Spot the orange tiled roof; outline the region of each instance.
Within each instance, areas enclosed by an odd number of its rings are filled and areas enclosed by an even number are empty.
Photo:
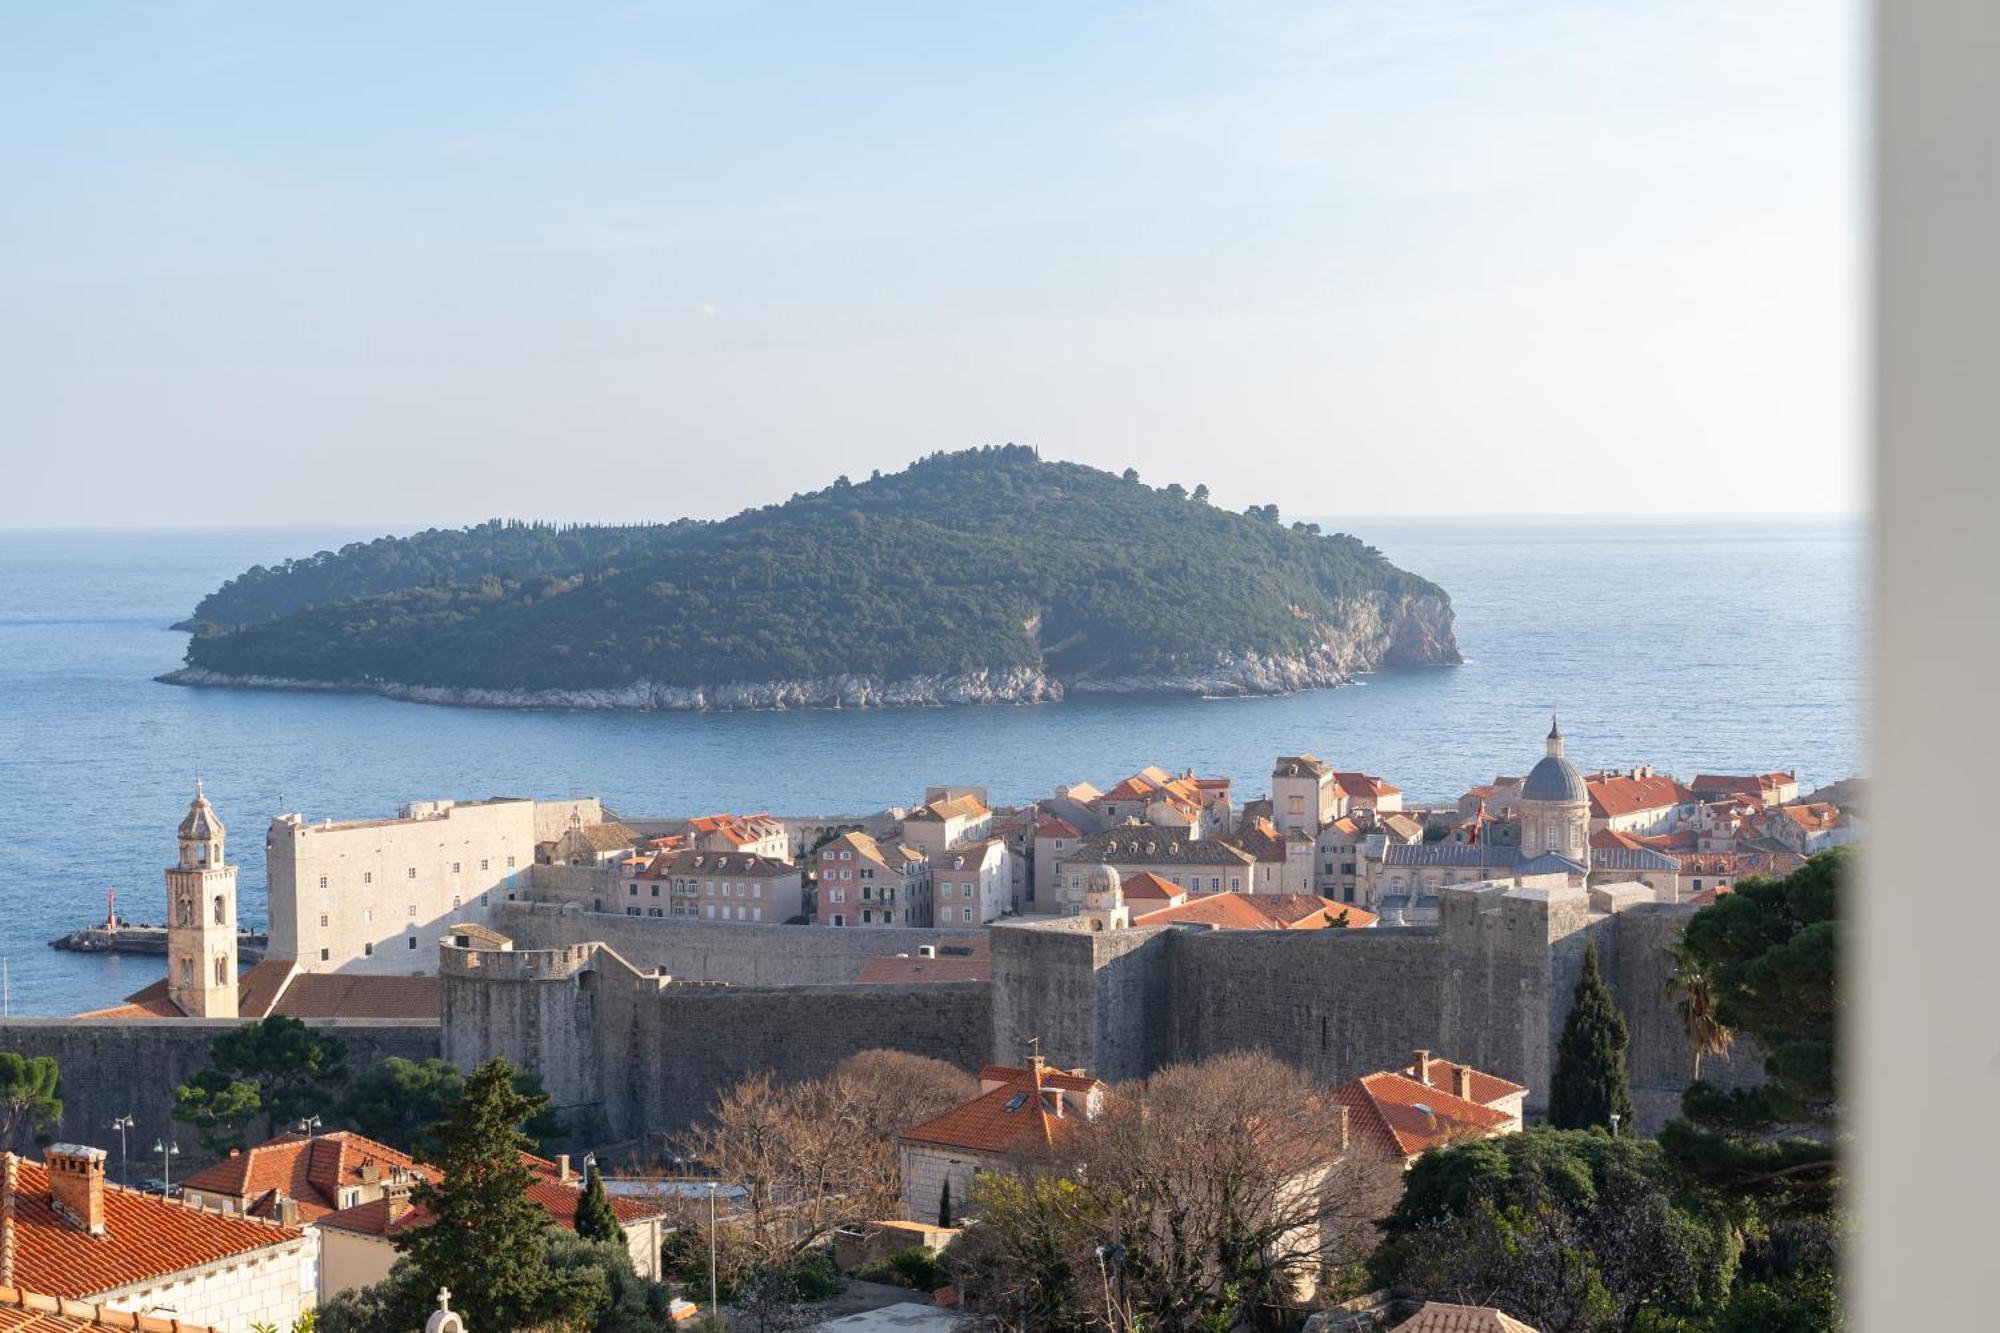
[[[1226,892],[1199,896],[1175,906],[1164,907],[1133,916],[1133,926],[1203,925],[1226,930],[1309,930],[1331,928],[1344,912],[1350,929],[1374,926],[1378,915],[1362,908],[1311,895],[1289,894],[1247,894]]]
[[[1171,903],[1186,896],[1187,890],[1151,872],[1142,871],[1121,877],[1121,891],[1128,902],[1137,901]]]
[[[211,1329],[174,1318],[137,1314],[0,1284],[0,1333],[84,1333],[99,1329],[133,1330],[137,1333],[214,1333]]]
[[[1348,1108],[1350,1135],[1394,1156],[1407,1157],[1469,1137],[1487,1137],[1507,1126],[1513,1118],[1502,1112],[1459,1098],[1447,1090],[1419,1083],[1399,1072],[1385,1071],[1367,1075],[1334,1089],[1332,1095]]]
[[[988,1066],[981,1071],[981,1083],[1003,1080],[1000,1085],[938,1116],[903,1131],[901,1139],[990,1153],[1015,1153],[1045,1150],[1073,1138],[1087,1122],[1075,1108],[1062,1103],[1063,1089],[1086,1092],[1103,1085],[1086,1077],[1045,1069],[1038,1090],[1032,1071],[1004,1066]]]
[[[75,1300],[301,1238],[300,1229],[257,1219],[205,1212],[190,1206],[106,1184],[104,1188],[105,1235],[91,1236],[66,1222],[53,1210],[47,1170],[42,1164],[16,1158],[17,1178],[12,1238],[15,1253],[14,1280],[27,1289]]]
[[[858,984],[898,984],[991,981],[991,959],[983,956],[879,956],[865,960],[857,980]]]
[[[1150,797],[1158,785],[1139,775],[1135,775],[1120,782],[1097,800],[1104,801],[1124,800],[1129,801]]]
[[[1410,1319],[1392,1329],[1389,1333],[1539,1333],[1535,1328],[1491,1307],[1477,1307],[1428,1302]]]
[[[1526,1087],[1479,1070],[1468,1068],[1471,1078],[1470,1088],[1472,1101],[1486,1106],[1504,1097],[1525,1093]],[[1430,1061],[1430,1086],[1454,1091],[1457,1065],[1449,1060],[1432,1057]],[[1418,1080],[1414,1063],[1400,1072],[1413,1081]]]
[[[1068,838],[1073,839],[1082,837],[1081,831],[1067,821],[1057,816],[1047,815],[1038,822],[1035,828],[1036,837]]]
[[[239,980],[239,1016],[260,1019],[274,1014],[294,1018],[374,1018],[436,1020],[441,1012],[441,980],[435,976],[402,976],[299,972],[293,960],[267,959],[251,967]],[[124,1004],[75,1015],[79,1018],[183,1018],[187,1016],[168,996],[168,984],[164,977],[128,997]]]
[[[1340,786],[1350,795],[1379,797],[1400,794],[1401,789],[1381,778],[1358,772],[1344,772],[1336,771],[1333,775]]]
[[[317,1226],[384,1238],[429,1225],[433,1219],[429,1209],[415,1204],[391,1222],[388,1198],[380,1198],[319,1218]],[[581,1193],[581,1183],[568,1184],[544,1177],[528,1187],[529,1197],[542,1207],[557,1225],[573,1231],[575,1209]],[[611,1209],[623,1225],[661,1218],[665,1214],[657,1207],[627,1196],[611,1195]]]
[[[1586,783],[1592,818],[1612,817],[1695,802],[1692,791],[1673,778],[1661,775],[1649,777],[1610,777]]]
[[[1781,806],[1777,812],[1802,830],[1809,833],[1830,831],[1846,823],[1845,817],[1839,809],[1831,804],[1821,803]]]
[[[395,1170],[427,1172],[405,1153],[346,1130],[310,1137],[289,1133],[236,1153],[187,1177],[182,1184],[186,1190],[238,1199],[261,1215],[276,1207],[277,1195],[297,1201],[301,1218],[313,1221],[339,1208],[339,1189],[390,1177]]]

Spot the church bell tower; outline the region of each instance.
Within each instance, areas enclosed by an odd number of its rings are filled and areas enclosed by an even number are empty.
[[[237,1018],[238,963],[237,942],[237,867],[225,863],[225,829],[204,794],[198,778],[196,795],[178,829],[179,861],[167,869],[169,998],[189,1017]]]

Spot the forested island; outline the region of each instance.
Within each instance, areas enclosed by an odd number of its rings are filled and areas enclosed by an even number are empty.
[[[190,620],[186,667],[161,678],[179,684],[363,690],[432,702],[508,706],[723,708],[1036,701],[1094,692],[1266,693],[1334,685],[1377,667],[1457,663],[1449,595],[1354,537],[1282,521],[1275,504],[1234,513],[1209,504],[1206,487],[1158,486],[1007,445],[931,455],[896,473],[831,486],[728,518],[622,526],[562,526],[508,521],[361,543],[241,574],[201,601]]]

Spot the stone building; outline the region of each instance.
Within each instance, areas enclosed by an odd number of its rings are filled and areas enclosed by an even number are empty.
[[[608,906],[601,898],[593,900],[595,910],[622,910],[625,915],[781,924],[805,913],[802,872],[796,864],[756,854],[685,849],[653,857],[643,868],[626,874],[618,883],[619,897]]]
[[[167,933],[168,955],[167,997],[183,1013],[192,1017],[234,1018],[237,1013],[238,945],[236,905],[237,868],[226,863],[225,830],[197,781],[195,797],[177,831],[179,854],[176,865],[165,870],[169,912]]]
[[[1083,1071],[1051,1068],[1037,1055],[1024,1067],[992,1064],[981,1068],[979,1095],[931,1119],[910,1127],[898,1136],[904,1218],[918,1222],[956,1225],[970,1197],[974,1176],[980,1172],[1013,1173],[1071,1141],[1104,1113],[1107,1088]],[[945,1215],[947,1186],[951,1211]]]
[[[1520,796],[1521,852],[1529,861],[1545,856],[1559,856],[1581,868],[1587,868],[1589,853],[1589,791],[1582,775],[1564,755],[1564,740],[1553,717],[1544,757],[1528,773]]]
[[[543,802],[516,797],[469,802],[427,801],[404,805],[395,819],[308,823],[298,814],[281,814],[271,824],[266,841],[271,957],[294,959],[302,971],[422,975],[436,971],[432,942],[450,920],[482,918],[492,902],[517,891],[534,861],[536,845],[561,839],[572,823],[601,824],[604,815],[596,798]]]
[[[105,1152],[92,1146],[51,1145],[40,1164],[0,1152],[0,1284],[134,1313],[168,1310],[188,1324],[207,1326],[219,1333],[248,1333],[254,1323],[267,1322],[287,1329],[296,1315],[316,1308],[317,1238],[297,1225],[214,1212],[110,1185],[105,1180]]]
[[[1046,910],[1075,911],[1081,904],[1086,881],[1092,867],[1109,864],[1124,874],[1147,872],[1187,888],[1191,894],[1248,891],[1254,879],[1255,858],[1250,852],[1216,838],[1187,839],[1170,830],[1143,825],[1127,825],[1074,842],[1063,863],[1056,900]]]
[[[998,919],[1013,909],[1012,854],[1004,841],[997,837],[956,846],[932,858],[930,873],[934,924],[964,926],[985,924]]]
[[[815,908],[818,925],[838,927],[930,926],[933,922],[930,863],[924,852],[897,842],[879,842],[863,832],[847,832],[820,848]]]

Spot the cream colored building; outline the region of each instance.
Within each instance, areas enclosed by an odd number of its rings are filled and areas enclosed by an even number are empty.
[[[955,847],[988,837],[993,821],[992,811],[974,791],[963,792],[932,800],[905,816],[900,837],[903,844],[923,854],[933,867],[938,865],[946,852]]]
[[[538,801],[522,798],[495,798],[475,802],[429,801],[405,804],[394,819],[309,823],[299,814],[281,814],[269,827],[266,845],[271,957],[295,959],[303,971],[426,975],[436,971],[435,949],[426,946],[453,920],[483,921],[490,902],[510,897],[526,883],[538,844],[561,840],[575,818],[588,825],[604,821],[598,799]]]
[[[931,867],[933,924],[940,928],[990,923],[1012,909],[1013,855],[1001,838],[991,838],[985,841],[956,846],[933,860]]]

